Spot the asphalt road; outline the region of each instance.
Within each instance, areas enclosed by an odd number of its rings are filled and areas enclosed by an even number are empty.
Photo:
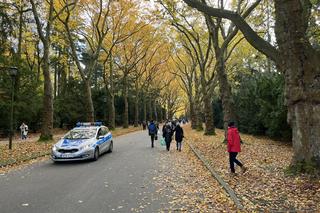
[[[84,213],[113,212],[133,212],[137,211],[150,212],[157,212],[166,206],[166,201],[165,197],[158,194],[152,180],[156,175],[159,168],[157,159],[161,152],[165,152],[157,142],[155,149],[150,148],[150,139],[146,132],[141,131],[114,138],[114,149],[113,153],[106,154],[100,157],[98,161],[94,162],[78,162],[55,164],[49,161],[34,164],[21,170],[16,170],[4,175],[0,175],[0,213],[16,213],[20,212],[41,213],[51,213],[55,212],[59,213],[70,212]]]

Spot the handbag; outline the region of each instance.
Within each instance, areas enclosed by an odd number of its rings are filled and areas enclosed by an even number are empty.
[[[160,144],[161,146],[165,146],[166,144],[164,139],[163,136],[160,140]]]
[[[155,140],[158,140],[158,136],[156,134],[155,136]]]

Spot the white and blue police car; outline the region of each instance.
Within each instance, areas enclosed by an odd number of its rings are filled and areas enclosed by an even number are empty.
[[[74,128],[70,131],[55,144],[52,149],[51,159],[55,162],[60,161],[70,161],[83,160],[90,159],[97,160],[102,153],[107,152],[113,152],[113,145],[112,134],[106,126],[103,126],[101,122],[94,122],[92,123],[77,123],[77,127]]]

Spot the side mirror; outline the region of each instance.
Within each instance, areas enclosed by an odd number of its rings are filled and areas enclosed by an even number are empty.
[[[98,136],[98,139],[103,139],[105,137],[103,136]]]

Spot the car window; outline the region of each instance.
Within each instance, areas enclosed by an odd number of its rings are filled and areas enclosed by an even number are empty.
[[[107,127],[102,127],[103,129],[104,135],[105,135],[109,132]]]
[[[95,137],[95,133],[97,132],[93,129],[74,129],[70,131],[66,134],[64,138],[67,139],[87,139]]]
[[[98,137],[103,135],[103,131],[102,128],[100,128],[97,135]]]
[[[105,135],[108,133],[108,129],[105,127],[100,128],[102,129],[102,133],[100,134]]]

